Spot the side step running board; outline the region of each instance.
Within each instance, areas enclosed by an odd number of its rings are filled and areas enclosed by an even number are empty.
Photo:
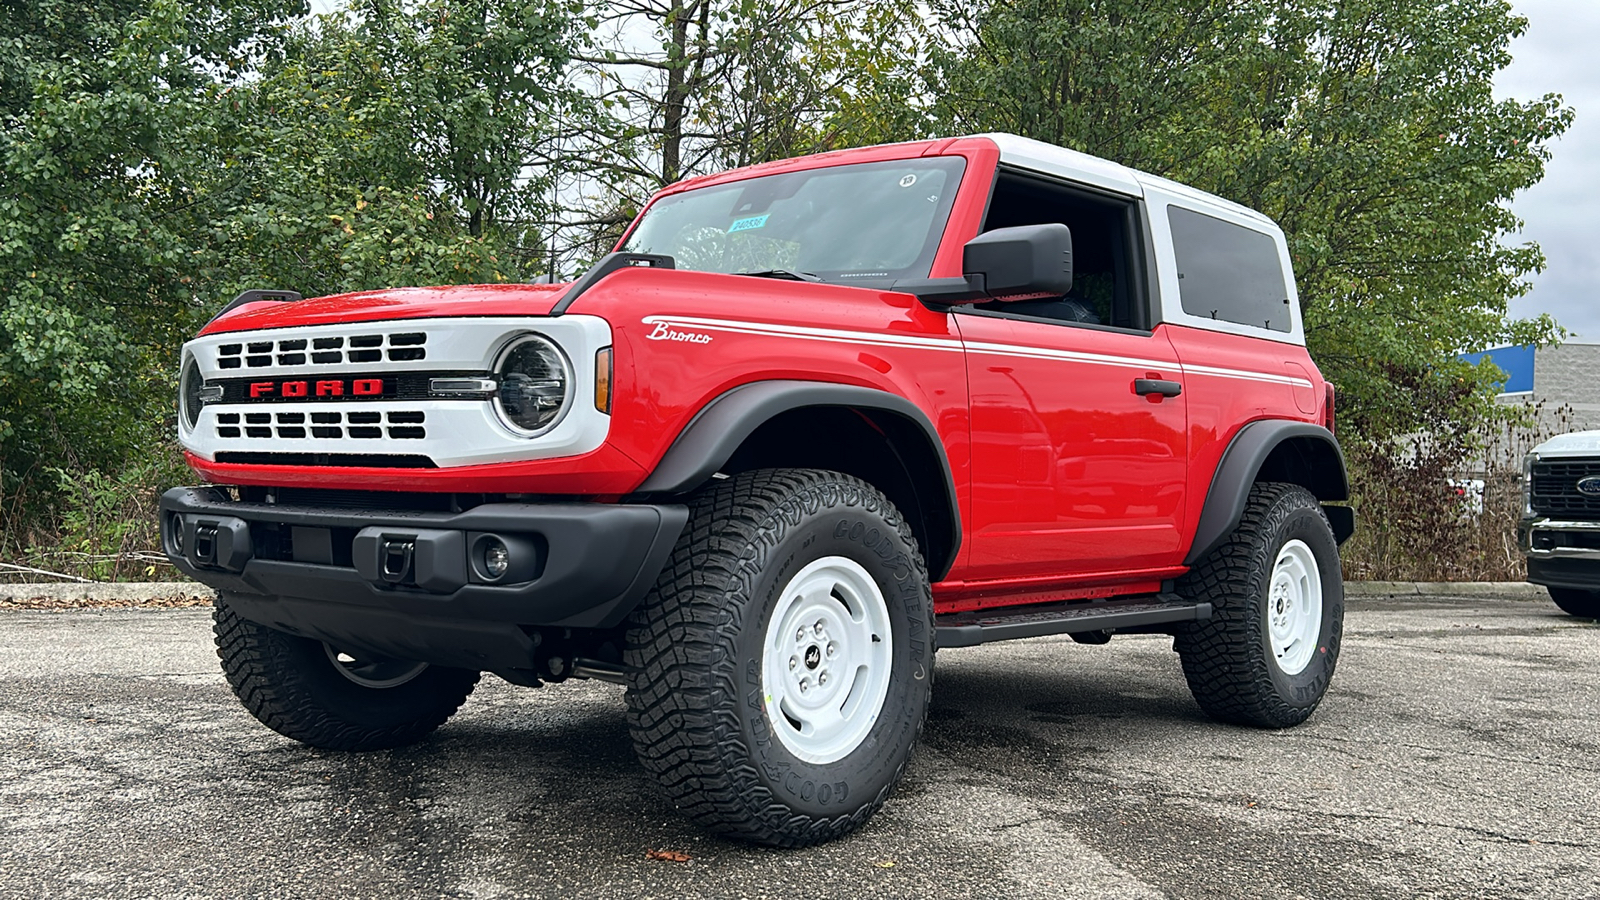
[[[1053,604],[1049,607],[1033,607],[1025,611],[980,611],[945,615],[936,618],[936,639],[938,648],[968,647],[1001,640],[1114,629],[1129,629],[1162,624],[1205,620],[1211,617],[1212,604],[1185,601],[1165,602],[1153,601]]]

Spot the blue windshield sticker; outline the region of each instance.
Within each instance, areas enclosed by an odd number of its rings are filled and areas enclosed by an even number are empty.
[[[742,231],[761,228],[765,226],[770,214],[765,214],[758,216],[743,218],[734,221],[726,231],[730,234]]]

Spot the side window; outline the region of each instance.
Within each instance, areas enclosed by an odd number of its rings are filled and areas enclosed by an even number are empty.
[[[978,304],[978,309],[1078,323],[1131,328],[1145,327],[1142,294],[1133,277],[1137,244],[1133,202],[1115,200],[1042,179],[1003,170],[998,175],[983,231],[1031,224],[1062,223],[1071,229],[1073,249],[1073,290],[1062,298]]]
[[[1180,207],[1168,206],[1168,214],[1177,265],[1181,306],[1187,314],[1283,332],[1291,331],[1289,298],[1276,242],[1270,235]]]

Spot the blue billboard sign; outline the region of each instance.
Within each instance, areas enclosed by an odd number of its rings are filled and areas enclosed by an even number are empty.
[[[1487,359],[1507,374],[1501,388],[1501,393],[1514,393],[1531,392],[1534,387],[1535,349],[1533,345],[1494,348],[1476,353],[1462,354],[1461,359],[1476,365]]]

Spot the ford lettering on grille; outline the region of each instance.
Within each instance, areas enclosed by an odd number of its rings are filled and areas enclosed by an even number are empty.
[[[320,379],[270,379],[225,382],[224,402],[240,402],[272,400],[304,401],[358,399],[378,399],[395,394],[390,378],[344,378]]]
[[[1577,481],[1576,486],[1577,491],[1581,494],[1592,497],[1600,497],[1600,475],[1593,475],[1581,479]]]

